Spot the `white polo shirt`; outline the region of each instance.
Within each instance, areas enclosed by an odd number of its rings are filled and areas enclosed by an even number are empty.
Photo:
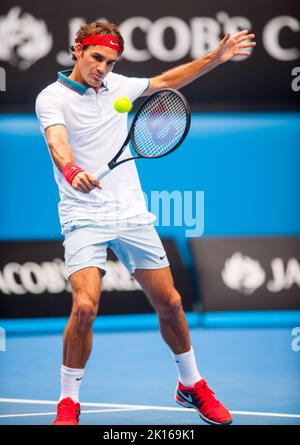
[[[67,129],[69,142],[76,162],[81,168],[92,173],[110,161],[122,145],[128,133],[127,113],[118,113],[114,108],[114,101],[120,97],[127,97],[132,101],[136,100],[149,86],[149,80],[145,78],[131,78],[113,73],[108,74],[98,94],[93,88],[89,88],[73,80],[68,77],[72,70],[67,70],[58,73],[58,80],[47,87],[38,94],[36,101],[36,112],[43,136],[48,127],[58,124],[64,125]],[[60,199],[59,208],[60,224],[77,219],[93,219],[112,222],[134,217],[139,215],[141,221],[149,222],[155,219],[147,210],[134,160],[119,166],[101,180],[102,190],[96,189],[87,194],[75,190],[66,180],[53,162],[55,180],[59,188]],[[130,150],[128,146],[120,159],[130,156]]]

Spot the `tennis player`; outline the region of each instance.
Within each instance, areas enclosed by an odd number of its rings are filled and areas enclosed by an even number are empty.
[[[198,59],[174,68],[150,79],[129,77],[113,73],[113,69],[124,49],[124,41],[116,25],[104,22],[83,24],[78,31],[75,45],[71,49],[75,63],[73,69],[59,72],[57,81],[46,87],[38,96],[36,102],[36,112],[52,158],[55,178],[60,194],[59,213],[64,241],[66,267],[72,290],[73,306],[63,339],[63,360],[61,370],[61,392],[54,425],[78,425],[80,412],[79,391],[92,346],[92,325],[98,311],[101,289],[101,280],[105,273],[106,251],[110,247],[142,287],[158,315],[161,335],[170,348],[179,376],[175,397],[178,404],[196,409],[202,419],[211,424],[230,424],[232,420],[230,413],[217,399],[198,370],[179,293],[175,289],[165,250],[153,225],[154,216],[147,211],[135,163],[128,162],[115,169],[99,182],[92,172],[109,162],[127,136],[127,114],[117,113],[114,108],[115,99],[127,96],[132,102],[141,96],[146,96],[164,88],[181,88],[223,63],[238,55],[249,57],[248,48],[255,46],[254,35],[245,30],[234,35],[226,34],[215,50]],[[130,152],[128,147],[122,156],[128,157]]]

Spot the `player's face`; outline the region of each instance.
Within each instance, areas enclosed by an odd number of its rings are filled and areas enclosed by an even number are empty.
[[[83,82],[90,86],[94,88],[99,88],[107,74],[112,71],[113,67],[116,62],[118,57],[118,53],[111,48],[105,46],[99,45],[89,46],[85,51],[80,50],[80,57],[77,56],[77,61],[76,63],[80,71],[81,76]]]

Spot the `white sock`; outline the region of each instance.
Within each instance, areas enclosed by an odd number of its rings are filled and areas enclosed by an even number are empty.
[[[71,368],[65,367],[67,366],[62,365],[61,370],[61,392],[59,400],[60,402],[63,398],[70,397],[75,403],[79,403],[79,391],[82,380],[84,376],[84,369]]]
[[[201,375],[199,373],[196,362],[194,351],[192,347],[190,351],[180,354],[173,354],[178,372],[180,382],[185,386],[194,386],[195,383],[202,379]]]

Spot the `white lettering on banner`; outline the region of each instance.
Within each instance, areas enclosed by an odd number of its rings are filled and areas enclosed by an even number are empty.
[[[47,291],[52,294],[63,292],[66,288],[66,283],[67,277],[65,271],[65,265],[63,260],[56,259],[52,262],[48,261],[41,264],[42,271],[44,276],[47,277]]]
[[[246,256],[239,252],[236,252],[229,258],[225,262],[224,268],[221,273],[223,281],[229,288],[237,290],[248,295],[252,293],[265,282],[266,273],[258,261]],[[269,292],[277,293],[285,289],[289,289],[294,285],[300,286],[300,264],[296,258],[290,258],[287,262],[286,271],[284,267],[284,262],[282,258],[274,258],[271,262],[272,279],[266,283],[266,287]]]
[[[126,43],[123,58],[131,62],[145,62],[153,58],[165,62],[176,62],[187,56],[197,58],[216,47],[224,34],[228,32],[235,33],[243,29],[251,30],[253,27],[251,22],[247,17],[239,16],[231,16],[223,11],[216,12],[216,18],[210,17],[192,17],[188,22],[178,17],[170,16],[162,17],[152,22],[149,18],[141,16],[135,16],[126,19],[118,25]],[[287,61],[294,60],[300,57],[300,49],[294,48],[287,49],[280,46],[279,33],[286,26],[296,33],[300,26],[299,22],[296,18],[289,16],[281,16],[270,19],[263,30],[263,44],[268,54],[280,61]],[[69,29],[70,45],[74,44],[75,31],[85,22],[84,18],[76,17],[69,20]],[[57,55],[57,62],[64,66],[70,66],[70,54],[66,51],[60,51]],[[137,48],[134,42],[134,34],[137,30],[145,34],[145,48]],[[172,32],[175,38],[175,43],[172,49],[166,47],[164,36],[168,29]],[[236,56],[232,61],[242,61],[248,58],[243,56]],[[252,51],[251,47],[248,51]]]
[[[59,259],[54,259],[53,262],[43,262],[41,265],[34,262],[27,262],[22,265],[12,262],[5,265],[2,272],[0,270],[0,291],[5,294],[13,294],[22,295],[28,293],[38,294],[46,292],[53,293],[57,293],[66,290],[66,283],[65,272],[61,267],[62,264],[64,269],[64,262]]]
[[[230,33],[233,34],[245,29],[252,30],[252,24],[247,18],[239,16],[231,17],[226,12],[220,12],[216,14],[217,20],[209,17],[195,17],[190,20],[192,37],[191,50],[191,54],[192,58],[198,58],[206,53],[215,49],[219,43],[222,34]],[[247,56],[237,56],[232,59],[234,61],[241,61],[247,58]],[[252,48],[248,48],[248,51],[252,51]]]
[[[221,275],[224,282],[228,287],[232,289],[237,290],[247,295],[251,294],[265,282],[265,272],[258,261],[253,259],[248,256],[244,255],[240,252],[236,252],[230,258],[225,261],[224,269],[222,271]]]
[[[45,292],[46,288],[46,284],[45,275],[42,270],[40,265],[36,263],[32,262],[27,262],[21,267],[19,273],[21,281],[25,289],[30,293],[35,294],[39,294]]]
[[[284,269],[284,261],[280,258],[276,258],[271,261],[271,268],[273,275],[273,280],[270,280],[267,284],[267,289],[271,292],[278,292],[284,289],[288,289],[292,287],[292,285],[297,284],[300,288],[300,265],[297,259],[293,258],[289,259],[287,263],[286,272]]]
[[[81,25],[85,23],[85,19],[80,17],[76,17],[71,19],[68,21],[69,37],[69,41],[71,46],[72,44],[73,46],[76,35],[77,30],[79,29]],[[57,53],[56,59],[57,63],[63,66],[69,66],[72,62],[72,57],[70,53],[66,51],[61,51]]]
[[[262,38],[263,44],[266,50],[270,56],[277,60],[282,61],[290,61],[298,59],[300,56],[300,48],[282,48],[279,41],[280,33],[283,28],[288,28],[294,32],[300,32],[300,21],[293,17],[289,16],[279,16],[269,21],[266,25],[263,31]]]
[[[153,21],[146,17],[138,16],[129,17],[118,25],[126,43],[123,58],[133,62],[144,62],[153,58],[165,62],[176,62],[188,56],[196,58],[215,48],[222,37],[227,32],[234,33],[245,28],[251,31],[253,23],[245,16],[230,16],[226,11],[218,11],[215,17],[191,17],[188,22],[179,17],[171,16],[162,17]],[[26,12],[22,13],[20,6],[15,6],[8,11],[6,15],[0,16],[0,35],[1,41],[0,60],[5,61],[23,70],[30,68],[34,63],[48,54],[53,46],[53,39],[47,28],[46,22]],[[300,22],[298,18],[286,15],[271,18],[262,29],[262,41],[265,49],[270,56],[279,61],[292,61],[300,57],[300,47],[284,48],[280,42],[280,33],[286,27],[292,32],[300,32]],[[73,17],[68,20],[69,40],[69,45],[73,45],[75,34],[81,24],[86,22],[85,17]],[[63,66],[69,66],[71,62],[71,57],[68,51],[59,51],[56,56],[56,62]],[[138,30],[145,34],[145,48],[137,48],[134,42],[134,33]],[[165,42],[165,35],[168,29],[174,36],[174,48],[167,48]],[[232,60],[237,61],[245,60],[245,57],[237,56]],[[104,21],[108,19],[102,17],[96,21]]]
[[[236,16],[230,17],[226,12],[222,11],[221,11],[216,14],[217,21],[223,25],[223,30],[224,34],[228,33],[232,33],[233,34],[238,32],[244,29],[248,29],[249,31],[252,27],[252,24],[248,18],[241,16]]]
[[[195,17],[190,20],[191,26],[192,36],[193,36],[191,44],[191,54],[192,58],[197,58],[202,56],[207,52],[211,51],[216,48],[219,42],[219,37],[221,33],[221,28],[219,24],[215,19],[207,17]]]
[[[0,91],[6,91],[6,72],[4,68],[2,67],[0,67]]]
[[[151,59],[151,53],[146,49],[138,49],[134,47],[133,40],[133,32],[138,29],[142,31],[147,35],[152,23],[148,18],[142,17],[133,17],[124,21],[120,26],[120,30],[126,43],[125,48],[123,55],[124,59],[134,62],[143,62]]]
[[[0,16],[0,38],[1,42],[0,49],[0,60],[6,61],[12,65],[17,67],[22,71],[27,69],[50,52],[53,42],[52,35],[48,31],[45,21],[36,18],[28,13],[21,14],[21,7],[15,6],[8,12],[6,16]]]
[[[5,265],[0,275],[0,293],[8,295],[10,294],[23,295],[27,293],[36,294],[36,295],[45,293],[56,294],[66,291],[71,293],[71,288],[66,273],[65,264],[63,260],[56,258],[51,261],[47,261],[40,264],[33,262],[27,262],[23,264],[12,262]],[[121,291],[134,291],[141,288],[137,281],[130,275],[124,265],[119,261],[106,261],[107,273],[103,281],[102,290],[112,291],[116,290]]]
[[[3,293],[13,293],[19,295],[25,294],[26,293],[26,289],[20,284],[16,281],[16,276],[20,274],[21,265],[17,263],[13,262],[11,262],[6,265],[3,269],[3,279],[0,280],[4,285],[3,289],[1,289]]]
[[[163,17],[153,23],[147,36],[147,43],[151,53],[156,59],[171,62],[179,60],[187,56],[191,46],[191,39],[190,30],[187,24],[183,20],[176,17]],[[173,49],[167,49],[164,42],[164,37],[165,33],[168,28],[173,31],[175,38],[175,44]]]
[[[0,294],[1,292],[5,294],[10,294],[10,292],[9,288],[7,284],[7,280],[6,280],[1,272],[0,273]]]

